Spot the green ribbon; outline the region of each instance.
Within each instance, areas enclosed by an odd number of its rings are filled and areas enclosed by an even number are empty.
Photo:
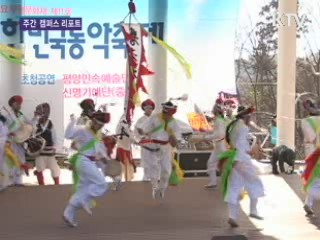
[[[153,129],[151,132],[152,133],[158,132],[164,130],[166,131],[167,129],[167,127],[169,124],[170,123],[175,119],[173,118],[168,121],[166,121],[161,118],[161,121],[163,121],[163,123]]]
[[[309,117],[308,119],[307,117],[307,121],[310,125],[312,129],[316,132],[318,128],[318,127],[314,119]]]
[[[22,58],[20,59],[13,57],[5,53],[1,52],[0,51],[0,55],[10,62],[17,64],[24,65],[25,63],[23,59]]]
[[[318,161],[312,172],[312,176],[310,180],[309,179],[309,183],[305,186],[305,190],[310,190],[310,189],[313,185],[315,180],[320,178],[320,159],[316,160]]]
[[[75,154],[71,156],[70,160],[69,160],[73,170],[72,173],[73,180],[74,186],[73,184],[74,190],[76,192],[79,186],[79,181],[80,179],[79,174],[77,171],[77,166],[79,163],[79,157],[83,152],[91,149],[94,148],[97,142],[97,139],[94,139],[88,143],[76,153]]]
[[[226,198],[229,192],[230,178],[231,173],[234,165],[236,156],[237,155],[237,151],[236,149],[232,149],[221,153],[218,158],[219,158],[219,161],[226,161],[226,166],[225,166],[223,171],[221,180],[222,184],[222,188],[221,188],[223,196]]]
[[[178,61],[182,67],[186,75],[187,79],[191,79],[192,77],[192,71],[191,66],[181,54],[176,51],[178,50],[175,49],[167,43],[160,39],[152,35],[152,34],[145,30],[158,45],[159,45],[170,52]]]
[[[164,130],[164,125],[162,124],[154,128],[151,132],[152,133],[158,132],[162,130]]]

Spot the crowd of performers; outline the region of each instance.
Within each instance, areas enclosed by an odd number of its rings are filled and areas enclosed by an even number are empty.
[[[176,146],[179,127],[173,116],[178,108],[171,102],[161,103],[161,113],[151,114],[155,108],[155,103],[151,100],[144,101],[141,106],[146,115],[138,120],[133,131],[124,116],[119,122],[115,135],[107,136],[102,132],[103,126],[110,121],[110,113],[104,110],[95,110],[95,102],[91,99],[85,99],[80,104],[82,110],[81,116],[76,117],[72,114],[65,130],[65,138],[72,141],[70,148],[76,152],[69,158],[70,168],[72,169],[74,185],[74,192],[63,214],[64,221],[71,227],[76,226],[76,213],[80,208],[92,215],[91,209],[95,198],[103,195],[110,188],[104,176],[111,176],[118,190],[120,186],[123,173],[126,180],[132,180],[133,176],[136,171],[136,166],[131,154],[131,144],[140,144],[142,159],[141,164],[144,169],[144,180],[151,182],[153,199],[163,199],[166,188],[167,189],[172,168],[172,149]],[[35,172],[39,185],[45,185],[43,173],[44,169],[50,169],[55,184],[59,185],[60,169],[55,158],[57,140],[54,125],[50,119],[50,105],[46,103],[39,104],[34,112],[34,117],[30,120],[20,111],[24,100],[21,96],[12,96],[8,102],[8,107],[2,107],[0,118],[0,130],[1,142],[0,151],[1,156],[0,161],[0,186],[2,190],[10,186],[22,186],[22,174],[29,175],[29,171],[34,167],[26,164],[26,156],[35,157]],[[117,145],[116,154],[116,163],[111,157],[115,145]]]
[[[77,210],[83,210],[91,215],[95,199],[105,194],[110,187],[106,180],[106,176],[112,177],[117,191],[120,187],[123,174],[126,180],[132,180],[136,169],[131,150],[132,144],[138,144],[141,148],[141,159],[140,164],[144,171],[143,180],[151,183],[151,197],[160,200],[164,198],[165,192],[168,187],[174,164],[174,152],[182,133],[178,122],[174,115],[177,110],[177,105],[170,101],[161,104],[161,111],[154,113],[156,106],[154,102],[150,99],[145,100],[141,105],[144,115],[133,124],[127,121],[124,115],[120,120],[114,135],[107,135],[101,131],[110,120],[110,114],[104,109],[95,110],[95,102],[91,99],[85,99],[79,104],[83,111],[79,117],[70,114],[70,120],[65,130],[65,138],[72,141],[71,148],[76,152],[69,158],[70,168],[73,174],[74,191],[63,213],[63,219],[71,227],[77,226],[76,217]],[[213,141],[214,147],[207,164],[209,177],[209,182],[205,187],[209,189],[217,189],[219,183],[224,199],[228,203],[229,213],[228,223],[232,227],[238,227],[238,220],[243,193],[247,192],[250,199],[250,217],[261,220],[257,207],[258,199],[264,196],[264,188],[257,170],[252,160],[253,152],[249,130],[252,123],[251,117],[255,108],[239,106],[235,114],[232,106],[226,107],[226,102],[219,97],[212,108],[214,131],[203,134],[193,134],[189,140],[195,142],[205,140]],[[26,162],[26,155],[35,156],[35,174],[40,186],[45,184],[43,173],[44,169],[50,169],[54,184],[59,185],[60,169],[55,158],[56,150],[56,136],[54,125],[50,119],[50,104],[42,103],[37,106],[32,119],[28,119],[20,110],[24,99],[20,96],[12,96],[8,102],[8,107],[2,107],[0,117],[0,191],[9,186],[22,186],[22,174],[28,175],[31,168]],[[312,101],[308,100],[304,105],[310,115],[302,120],[302,126],[306,155],[306,166],[303,177],[306,196],[304,209],[308,215],[313,215],[313,203],[320,195],[320,112]],[[112,159],[113,150],[116,145],[116,158]],[[220,182],[216,176],[221,176]]]
[[[221,176],[220,187],[222,191],[224,199],[228,204],[229,212],[229,217],[228,222],[231,227],[238,227],[239,225],[237,220],[240,212],[240,202],[245,192],[247,192],[250,199],[250,217],[261,220],[264,218],[259,215],[257,208],[258,199],[265,195],[264,187],[254,162],[256,153],[255,144],[252,144],[252,134],[248,131],[252,128],[265,131],[256,125],[251,118],[254,108],[250,107],[238,106],[237,113],[232,114],[232,106],[228,105],[220,98],[218,98],[213,108],[212,112],[215,117],[213,123],[214,131],[205,135],[192,135],[192,141],[211,140],[214,144],[214,148],[207,163],[207,169],[209,177],[209,182],[205,187],[208,189],[216,189],[218,185],[217,176]],[[314,215],[313,207],[315,201],[320,199],[320,110],[315,102],[308,98],[303,104],[308,114],[301,122],[301,127],[304,139],[305,153],[305,169],[302,175],[303,185],[306,195],[303,208],[307,216]],[[294,169],[295,151],[286,146],[282,145],[278,145],[273,148],[271,160],[272,170],[273,174],[279,174],[277,163],[278,161],[281,173],[285,172],[284,163],[293,168],[290,173],[292,173]],[[272,121],[276,121],[275,116]]]
[[[202,136],[195,135],[191,138],[197,141],[203,139],[213,141],[215,146],[209,159],[207,164],[209,177],[209,183],[205,187],[209,189],[216,189],[218,184],[217,177],[217,172],[221,173],[221,179],[220,183],[224,199],[228,204],[229,212],[229,217],[228,222],[231,227],[237,227],[239,226],[237,221],[241,210],[240,203],[245,190],[250,198],[250,217],[261,220],[263,219],[258,213],[257,207],[258,199],[264,196],[264,188],[255,166],[252,161],[252,150],[251,137],[249,134],[249,127],[251,123],[251,115],[255,109],[248,107],[239,106],[236,115],[229,114],[233,111],[231,108],[225,108],[225,103],[218,98],[213,108],[213,113],[215,118],[213,123],[214,129],[213,133]]]
[[[60,169],[55,158],[55,153],[56,135],[53,123],[49,118],[50,112],[50,105],[46,103],[39,104],[36,108],[33,118],[30,120],[20,111],[24,99],[20,96],[12,96],[8,101],[8,107],[3,106],[1,110],[0,119],[0,134],[1,138],[0,155],[0,171],[1,175],[0,190],[3,190],[7,187],[12,185],[17,186],[23,186],[22,181],[22,176],[24,173],[29,177],[29,171],[31,168],[26,162],[26,156],[27,154],[31,156],[34,154],[35,160],[35,169],[34,174],[36,175],[40,185],[44,185],[43,171],[48,168],[50,169],[53,180],[55,184],[59,184]]]

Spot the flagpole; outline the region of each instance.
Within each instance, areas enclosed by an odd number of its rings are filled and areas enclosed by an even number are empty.
[[[129,103],[130,95],[129,97],[130,91],[130,79],[129,74],[130,76],[129,69],[129,58],[127,58],[126,69],[126,75],[125,92],[124,106],[124,110],[125,118],[127,119],[129,108]]]
[[[277,116],[278,138],[278,145],[285,145],[295,150],[295,107],[296,85],[296,25],[292,19],[288,20],[287,14],[297,14],[297,0],[279,0],[279,11],[278,15],[282,16],[278,28],[278,69],[277,94]]]
[[[149,40],[149,56],[148,56],[150,68],[155,74],[149,77],[148,81],[146,81],[150,96],[156,104],[156,110],[159,110],[160,104],[167,100],[167,51],[159,45],[153,42],[151,38]],[[156,36],[159,37],[158,35],[161,29],[161,24],[163,24],[163,39],[166,40],[167,21],[168,7],[168,0],[149,0],[149,24],[154,24],[150,27],[154,27],[158,30]]]

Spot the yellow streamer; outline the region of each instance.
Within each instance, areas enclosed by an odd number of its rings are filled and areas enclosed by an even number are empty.
[[[181,168],[178,161],[176,159],[172,161],[174,168],[176,172],[177,176],[181,182],[183,181],[184,177],[184,172]]]
[[[192,72],[191,65],[184,59],[182,55],[177,52],[176,50],[165,42],[158,38],[154,36],[150,33],[148,33],[152,38],[155,42],[170,52],[178,61],[181,65],[185,73],[187,78],[190,79],[192,78]]]
[[[138,92],[137,91],[134,95],[133,100],[135,106],[140,106],[141,105],[141,101],[140,96]]]
[[[11,160],[11,162],[12,162],[14,166],[19,168],[21,165],[21,164],[18,158],[11,148],[10,144],[6,144],[5,149],[5,153],[9,160]]]
[[[22,50],[7,46],[8,45],[0,44],[0,52],[6,54],[4,55],[9,55],[18,59],[20,59],[24,58],[24,54]]]

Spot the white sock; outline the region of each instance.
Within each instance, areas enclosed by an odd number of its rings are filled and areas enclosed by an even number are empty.
[[[305,205],[309,206],[311,209],[313,206],[313,199],[308,193],[305,199]]]
[[[228,203],[229,213],[229,218],[230,218],[236,221],[238,218],[240,210],[240,204],[238,203],[236,204]]]
[[[73,221],[75,220],[76,209],[78,209],[71,204],[68,204],[64,211],[64,216],[65,216],[69,219]]]
[[[257,198],[253,198],[251,199],[250,200],[250,214],[258,215],[257,206],[258,200]]]

